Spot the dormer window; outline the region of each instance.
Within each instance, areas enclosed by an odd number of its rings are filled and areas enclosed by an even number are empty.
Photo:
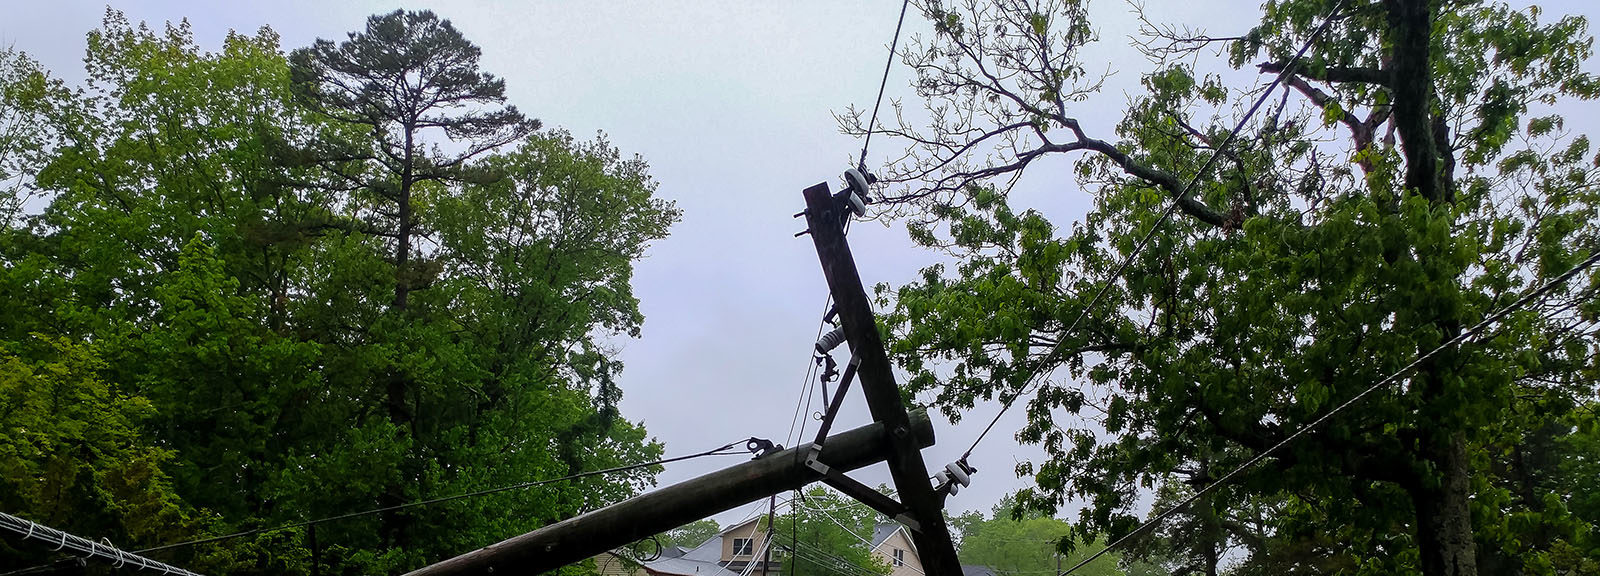
[[[899,567],[905,565],[904,554],[906,550],[895,548],[897,549],[893,549],[893,566]]]
[[[733,556],[749,556],[753,554],[753,538],[735,538],[732,540],[733,552]]]

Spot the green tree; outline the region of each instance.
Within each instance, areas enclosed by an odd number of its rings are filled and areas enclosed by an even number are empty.
[[[0,51],[0,225],[8,231],[18,224],[25,208],[37,191],[30,185],[49,140],[48,135],[39,129],[44,123],[46,103],[62,89],[60,81],[52,78],[32,59],[12,47]]]
[[[722,529],[714,519],[703,519],[672,529],[657,536],[663,549],[679,546],[691,549],[696,547],[720,533]]]
[[[776,530],[773,537],[773,558],[784,566],[785,573],[814,575],[837,574],[848,576],[887,576],[893,569],[888,563],[871,552],[870,543],[875,529],[882,519],[881,515],[862,504],[821,485],[816,485],[803,492],[793,505],[789,513],[776,517]],[[764,521],[759,529],[765,530]]]
[[[1202,487],[1534,287],[1569,269],[1596,250],[1599,170],[1587,137],[1565,134],[1559,116],[1534,114],[1535,108],[1600,95],[1595,79],[1579,69],[1592,44],[1582,18],[1544,19],[1542,11],[1483,2],[1366,1],[1346,3],[1277,96],[1188,195],[1185,188],[1256,93],[1230,91],[1217,76],[1196,73],[1194,60],[1220,41],[1235,68],[1256,61],[1262,74],[1277,74],[1338,2],[1314,0],[1268,2],[1258,26],[1225,40],[1154,25],[1146,49],[1156,61],[1111,141],[1091,135],[1078,120],[1076,103],[1096,88],[1076,50],[1094,38],[1082,3],[923,2],[937,34],[906,54],[934,123],[886,129],[911,141],[909,157],[885,169],[903,210],[928,216],[911,225],[913,238],[956,256],[959,267],[930,267],[919,281],[881,294],[895,309],[886,319],[913,392],[931,391],[953,419],[980,400],[1029,394],[1020,440],[1043,445],[1049,459],[1020,467],[1038,481],[1024,504],[1050,512],[1072,498],[1089,503],[1076,522],[1085,537],[1117,537],[1133,529],[1139,489],[1175,480]],[[1201,512],[1271,504],[1267,535],[1293,543],[1318,530],[1356,553],[1353,572],[1471,575],[1482,565],[1536,573],[1557,562],[1557,548],[1585,541],[1588,528],[1567,522],[1563,498],[1531,500],[1496,485],[1539,415],[1562,414],[1592,400],[1600,278],[1588,271],[1486,335],[1447,350],[1198,504]],[[1008,188],[1039,158],[1075,153],[1080,185],[1095,196],[1092,211],[1070,227],[1008,204]],[[1123,271],[1118,265],[1153,230],[1153,239]],[[1523,541],[1531,521],[1546,537]],[[1177,215],[1160,220],[1170,201]]]
[[[184,519],[127,541],[155,545],[372,509],[396,500],[413,501],[656,459],[663,447],[620,413],[613,337],[637,335],[643,319],[630,286],[633,262],[679,218],[675,207],[654,197],[655,186],[642,159],[625,157],[602,138],[583,143],[558,130],[538,134],[492,158],[487,148],[446,167],[433,152],[422,153],[412,203],[429,239],[427,286],[412,291],[404,310],[395,309],[395,238],[385,232],[380,190],[391,190],[377,155],[386,143],[373,127],[305,108],[294,96],[290,63],[271,30],[229,35],[218,52],[203,51],[185,23],[155,29],[108,10],[103,27],[90,33],[85,86],[69,92],[20,55],[0,62],[6,117],[43,123],[1,153],[11,189],[36,198],[9,219],[0,248],[0,346],[22,366],[52,366],[55,360],[38,338],[94,351],[89,377],[140,410],[124,449],[79,467],[116,475],[146,446],[162,447],[151,485]],[[361,516],[318,525],[324,571],[354,573],[398,572],[460,553],[633,494],[651,483],[658,470],[643,470],[414,508],[387,517]],[[311,571],[304,530],[272,531],[154,554],[161,560],[218,574],[302,574]],[[405,375],[406,403],[419,416],[397,425],[388,393],[395,374]],[[483,144],[483,124],[468,121],[446,138]],[[29,470],[51,454],[35,450],[9,462],[12,470]],[[143,511],[107,508],[99,517],[146,523]],[[130,533],[107,522],[83,531],[121,539]],[[449,107],[423,122],[488,114]],[[384,527],[429,537],[400,545]],[[0,485],[0,500],[22,494]],[[506,129],[526,137],[529,123]]]
[[[1066,554],[1057,545],[1067,540],[1071,530],[1070,523],[1039,512],[1020,509],[1014,496],[1008,496],[994,506],[988,518],[977,512],[971,512],[952,518],[951,525],[960,535],[959,556],[962,564],[984,566],[1003,576],[1050,573],[1070,567],[1104,547],[1103,542],[1076,547]],[[1123,572],[1118,569],[1118,556],[1112,553],[1109,559],[1087,567],[1079,573],[1106,576],[1120,576]]]
[[[358,189],[373,194],[372,205],[363,207],[374,220],[374,232],[392,240],[396,276],[392,308],[404,311],[411,291],[431,284],[425,261],[412,265],[418,239],[429,237],[424,214],[418,212],[418,184],[463,179],[467,163],[475,157],[518,141],[540,125],[525,118],[514,106],[505,105],[505,81],[479,70],[480,49],[469,41],[448,21],[429,11],[399,11],[370,17],[363,32],[351,32],[348,40],[340,43],[322,39],[291,54],[294,86],[300,102],[325,116],[369,130],[370,139],[343,151],[335,160],[363,159],[364,174],[350,175]],[[444,152],[443,142],[463,149],[453,153]],[[444,140],[429,142],[441,134]]]
[[[172,463],[173,453],[154,444],[140,429],[155,411],[147,399],[123,394],[97,377],[104,364],[91,347],[55,337],[36,335],[32,340],[0,346],[0,504],[9,513],[69,531],[102,536],[128,548],[149,545],[189,535],[197,523],[188,516],[163,469]],[[0,543],[0,562],[9,567],[46,563],[50,554],[34,544],[8,539]]]
[[[418,252],[418,244],[432,237],[427,194],[441,194],[440,185],[462,180],[469,160],[523,138],[539,124],[524,118],[513,106],[504,106],[505,82],[479,70],[480,51],[447,21],[428,11],[399,11],[370,17],[363,31],[351,33],[344,43],[322,40],[291,54],[294,87],[301,103],[333,120],[365,129],[367,137],[356,142],[330,140],[320,161],[337,163],[334,172],[347,180],[367,224],[363,231],[385,239],[390,252],[386,259],[394,272],[387,318],[370,324],[384,355],[393,363],[381,371],[389,420],[408,447],[398,464],[400,473],[391,477],[383,497],[384,505],[396,505],[416,496],[405,479],[424,475],[422,447],[415,445],[421,433],[418,381],[431,368],[406,361],[435,355],[425,351],[435,334],[413,321],[429,313],[421,310],[407,316],[413,291],[431,287],[440,274],[438,261]],[[391,545],[404,547],[414,539],[402,514],[386,514],[381,532]],[[440,144],[463,150],[446,154]]]

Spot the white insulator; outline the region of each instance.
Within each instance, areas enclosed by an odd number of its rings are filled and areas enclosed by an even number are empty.
[[[833,330],[824,335],[816,342],[815,347],[818,354],[826,354],[846,341],[846,336],[842,327]]]
[[[964,468],[958,462],[952,462],[944,468],[949,474],[960,486],[970,486],[970,476]]]
[[[865,205],[860,195],[852,193],[848,197],[851,207],[851,211],[857,216],[862,218],[865,214]]]
[[[867,175],[860,170],[853,168],[845,171],[844,177],[851,193],[847,195],[851,210],[859,217],[864,216],[866,211],[865,203],[869,190],[869,181]]]

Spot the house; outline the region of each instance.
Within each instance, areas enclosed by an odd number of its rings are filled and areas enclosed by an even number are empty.
[[[775,560],[769,565],[764,564],[767,540],[765,531],[758,530],[759,517],[728,528],[692,549],[677,547],[662,550],[658,558],[642,563],[632,562],[610,552],[594,557],[600,576],[732,576],[769,574],[774,575],[782,572],[781,562]]]
[[[924,573],[920,559],[916,552],[909,533],[904,527],[896,523],[880,523],[875,527],[870,547],[871,554],[881,560],[892,569],[890,576],[922,576]]]
[[[726,529],[692,549],[673,547],[662,550],[659,557],[641,564],[625,560],[611,553],[594,557],[601,576],[755,576],[760,574],[775,575],[784,573],[782,563],[776,560],[769,565],[763,565],[767,534],[759,528],[759,518],[746,521]],[[889,576],[925,576],[924,571],[909,532],[901,525],[894,523],[880,523],[874,529],[869,546],[870,553],[892,569]],[[994,571],[984,566],[962,565],[963,576],[995,576]],[[786,545],[781,539],[775,543],[774,553]],[[850,574],[814,576],[855,576]]]

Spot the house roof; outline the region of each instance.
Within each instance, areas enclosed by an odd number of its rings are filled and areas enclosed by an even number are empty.
[[[963,564],[961,567],[963,576],[996,576],[996,572],[988,566]]]
[[[896,532],[904,528],[897,523],[880,523],[875,526],[873,536],[870,545],[870,549],[875,550],[885,541]]]
[[[761,520],[760,516],[753,517],[745,521],[728,527],[719,532],[719,535],[726,534],[737,529],[741,528]]]
[[[664,558],[643,564],[645,569],[652,574],[679,576],[724,576],[733,575],[737,573],[727,569],[715,561],[706,561],[692,560],[684,557]]]
[[[715,563],[721,560],[722,548],[722,541],[723,537],[719,534],[708,539],[696,547],[685,552],[680,558],[691,561],[711,562]]]

